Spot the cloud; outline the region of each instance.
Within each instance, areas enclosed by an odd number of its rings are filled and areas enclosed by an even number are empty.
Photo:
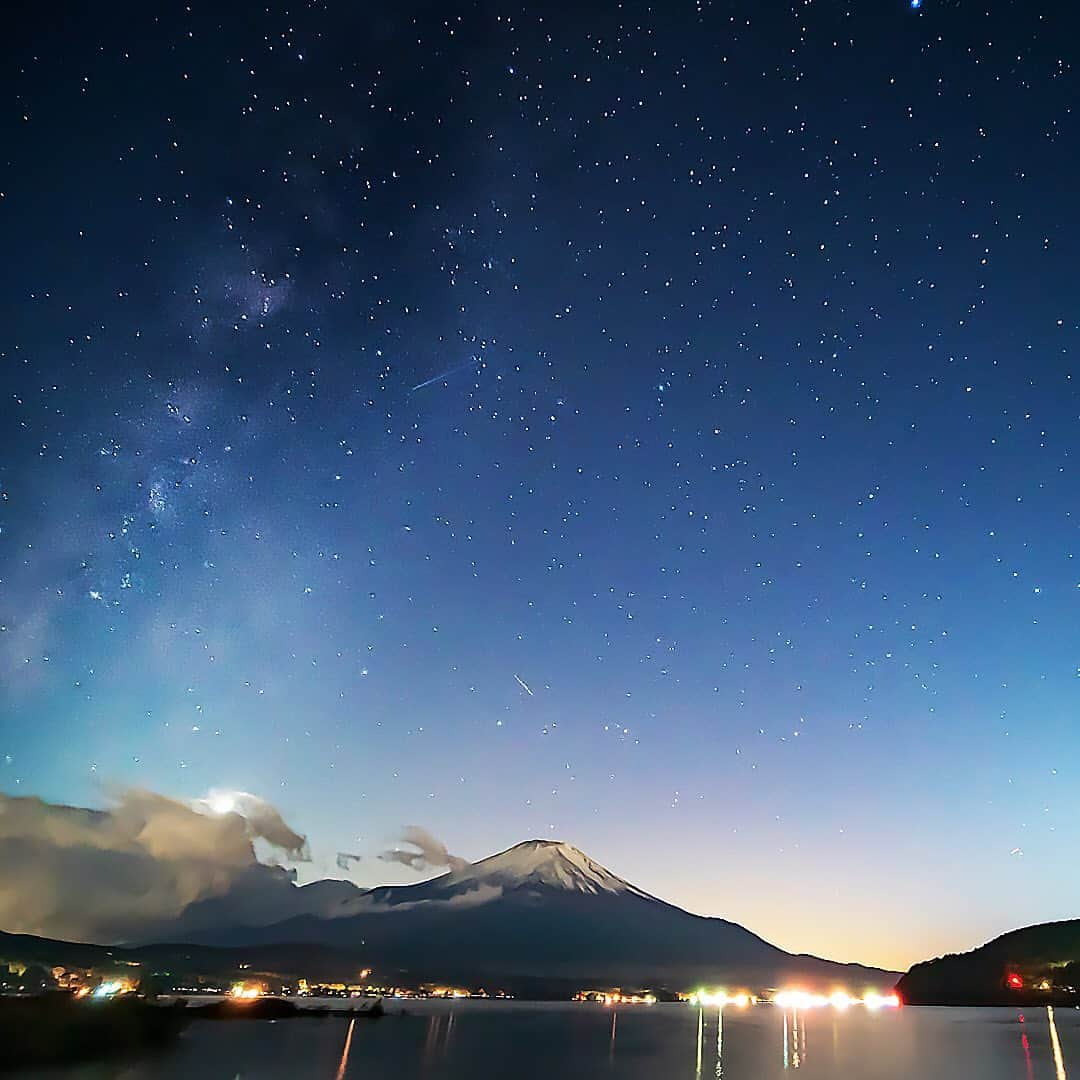
[[[374,901],[365,906],[362,898],[354,904],[352,909],[358,913],[365,910],[376,912],[396,913],[408,910],[442,908],[458,909],[479,906],[499,899],[503,894],[503,887],[498,885],[480,884],[473,888],[445,899],[433,899],[390,904],[379,901]]]
[[[209,931],[242,926],[267,926],[304,913],[326,918],[440,907],[463,908],[491,902],[503,894],[499,886],[481,885],[448,898],[391,903],[343,881],[320,881],[298,888],[295,871],[270,859],[307,860],[308,840],[289,825],[274,806],[249,792],[216,790],[189,804],[150,791],[134,789],[117,792],[107,808],[99,810],[50,803],[35,797],[0,796],[0,930],[97,943],[198,940]],[[411,825],[402,831],[402,847],[381,853],[378,858],[420,871],[446,867],[458,872],[469,865],[423,828]],[[337,866],[347,870],[361,856],[340,851]]]
[[[426,830],[418,826],[407,826],[403,831],[401,839],[417,851],[397,848],[382,852],[378,857],[382,861],[399,863],[417,871],[425,871],[430,869],[448,867],[453,871],[464,870],[470,864],[464,859],[450,854],[445,845]]]
[[[239,815],[245,822],[252,837],[264,840],[273,847],[282,849],[294,861],[306,861],[310,858],[306,838],[290,828],[275,807],[257,796],[246,792],[214,790],[205,798],[196,801],[195,806],[202,813]]]
[[[363,857],[362,855],[346,852],[338,852],[336,856],[336,864],[339,869],[347,872],[352,869],[352,864],[361,861]]]
[[[189,805],[146,790],[121,792],[107,810],[96,810],[49,803],[37,798],[0,795],[0,929],[85,941],[114,942],[145,938],[153,929],[176,921],[191,904],[273,888],[286,897],[297,893],[291,872],[260,862],[255,849],[256,840],[293,859],[306,856],[306,839],[289,827],[273,806],[247,793],[232,793],[232,804],[225,813],[212,813],[208,799]]]

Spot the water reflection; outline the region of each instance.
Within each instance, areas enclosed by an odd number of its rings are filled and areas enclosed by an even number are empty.
[[[701,1080],[702,1074],[703,1043],[704,1023],[704,1009],[699,1006],[697,1033],[697,1050],[695,1076],[695,1080]]]
[[[355,1017],[349,1021],[344,1045],[336,1076],[336,1080],[343,1080],[348,1064],[355,1023]]]
[[[193,1024],[172,1050],[143,1060],[57,1071],[49,1080],[189,1080],[193,1077],[257,1077],[261,1080],[294,1080],[305,1075],[328,1080],[465,1080],[513,1076],[515,1080],[570,1080],[574,1077],[613,1080],[777,1080],[795,1068],[810,1080],[947,1080],[1069,1080],[1068,1063],[1073,1062],[1072,1080],[1080,1080],[1080,1011],[1038,1007],[1022,1017],[1018,1010],[959,1010],[911,1009],[873,1015],[853,1008],[841,1013],[767,1005],[744,1009],[666,1005],[605,1011],[585,1006],[431,1002],[389,1006],[390,1018],[377,1024],[328,1019],[324,1023],[254,1024]],[[39,1071],[19,1074],[12,1080],[46,1080]]]
[[[705,1037],[707,1029],[704,1019],[704,1008],[699,1006],[696,1041],[696,1055],[695,1080],[701,1080],[703,1074]],[[724,1010],[721,1006],[717,1011],[717,1024],[714,1074],[715,1080],[723,1080],[723,1016]]]
[[[1053,1006],[1047,1006],[1047,1011],[1050,1037],[1056,1076],[1056,1080],[1067,1080],[1067,1076],[1057,1029]]]
[[[1021,1026],[1021,1044],[1024,1054],[1026,1070],[1027,1080],[1033,1080],[1033,1067],[1031,1055],[1030,1042],[1025,1027],[1025,1017],[1021,1013],[1018,1019]]]
[[[795,1008],[789,1011],[785,1010],[783,1017],[783,1025],[782,1056],[784,1069],[798,1069],[802,1067],[806,1058],[806,1038],[805,1013]]]
[[[427,1064],[446,1056],[455,1021],[455,1012],[444,1015],[435,1014],[429,1018],[424,1047],[424,1059]]]
[[[722,1080],[723,1072],[722,1058],[723,1048],[723,1009],[718,1011],[717,1031],[716,1054],[716,1061],[715,1074],[716,1080]]]

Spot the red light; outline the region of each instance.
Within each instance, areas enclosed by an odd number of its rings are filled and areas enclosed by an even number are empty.
[[[1023,979],[1019,974],[1013,973],[1007,976],[1006,981],[1008,988],[1016,990],[1023,988]]]

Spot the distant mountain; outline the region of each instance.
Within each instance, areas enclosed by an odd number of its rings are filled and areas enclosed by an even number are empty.
[[[330,908],[262,926],[233,926],[201,931],[188,939],[202,944],[253,947],[284,943],[343,948],[363,956],[365,965],[396,977],[473,981],[555,980],[569,984],[692,986],[698,984],[762,987],[798,982],[808,987],[891,987],[896,973],[784,952],[736,923],[693,915],[637,889],[567,843],[534,840],[416,885],[381,887],[353,895],[344,890],[335,894]]]
[[[284,871],[269,872],[272,868],[258,864],[233,881],[229,890],[221,896],[209,897],[190,904],[178,917],[167,922],[143,928],[138,935],[139,942],[201,940],[201,936],[223,926],[260,927],[301,915],[313,915],[331,918],[343,912],[347,904],[365,895],[365,891],[350,882],[333,879],[318,880],[298,887]]]
[[[144,975],[170,975],[181,983],[205,978],[226,985],[238,979],[276,976],[292,984],[300,977],[330,981],[355,980],[363,962],[361,956],[346,949],[303,945],[276,945],[262,947],[218,948],[185,944],[158,944],[135,947],[124,947],[64,941],[31,935],[0,932],[0,984],[13,963],[47,970],[57,967],[94,969],[99,975],[121,976],[139,981]]]
[[[987,1005],[1076,1002],[1080,997],[1080,919],[1037,925],[1011,931],[970,952],[950,955],[917,964],[898,981],[897,990],[906,1004],[940,1004]]]

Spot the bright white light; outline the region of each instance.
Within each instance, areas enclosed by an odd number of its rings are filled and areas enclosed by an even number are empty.
[[[701,989],[691,996],[691,1003],[706,1007],[723,1007],[729,1000],[725,990],[708,991]]]
[[[897,994],[893,993],[883,996],[874,991],[868,991],[863,998],[854,997],[845,991],[838,990],[828,997],[799,990],[783,990],[772,999],[774,1004],[785,1009],[805,1009],[831,1006],[841,1012],[852,1006],[862,1005],[871,1010],[875,1010],[885,1007],[899,1007],[901,1003]]]
[[[208,800],[208,804],[213,813],[223,815],[231,813],[236,810],[236,802],[234,797],[226,793],[213,794]]]
[[[740,1008],[746,1008],[754,999],[747,993],[742,991],[730,996],[725,989],[710,991],[701,989],[690,996],[690,1004],[711,1008],[713,1007],[720,1008],[730,1005]]]

